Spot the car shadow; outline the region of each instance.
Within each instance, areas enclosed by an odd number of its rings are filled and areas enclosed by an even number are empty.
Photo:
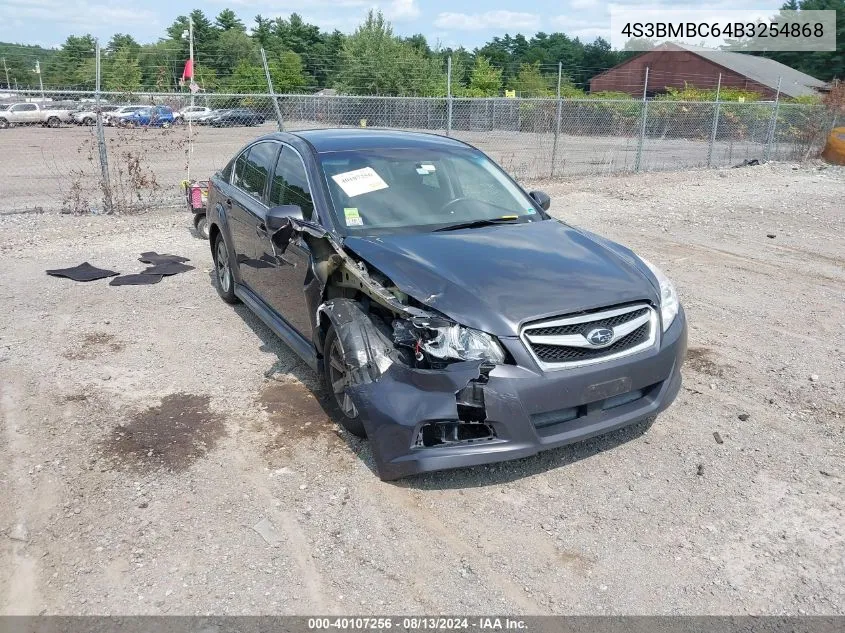
[[[402,488],[425,490],[441,490],[501,485],[523,479],[568,466],[611,450],[643,436],[655,421],[653,417],[636,424],[590,439],[542,452],[533,456],[506,462],[422,474],[384,483]],[[328,420],[336,424],[328,407],[328,396],[321,387],[318,374],[265,325],[249,308],[242,304],[237,304],[232,307],[261,341],[260,350],[274,355],[277,359],[263,374],[271,381],[276,374],[290,374],[310,391]],[[371,472],[376,478],[378,474],[368,442],[352,435],[338,426],[337,435]]]

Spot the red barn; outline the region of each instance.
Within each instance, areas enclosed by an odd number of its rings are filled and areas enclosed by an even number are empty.
[[[609,91],[623,92],[636,96],[642,96],[647,67],[648,71],[647,95],[651,96],[665,92],[669,87],[682,89],[686,85],[704,89],[715,89],[720,73],[722,86],[758,92],[768,99],[775,99],[779,78],[781,82],[781,94],[788,97],[797,97],[815,94],[827,87],[824,82],[771,59],[742,53],[730,52],[677,44],[668,43],[643,53],[593,77],[590,81],[590,93]]]

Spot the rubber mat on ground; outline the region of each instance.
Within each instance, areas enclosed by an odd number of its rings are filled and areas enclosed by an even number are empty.
[[[111,280],[109,284],[111,286],[136,285],[146,285],[159,283],[163,276],[160,274],[128,274],[116,277]]]
[[[52,276],[69,278],[75,281],[84,282],[120,275],[115,271],[97,268],[86,262],[77,266],[63,269],[46,270],[47,274]]]

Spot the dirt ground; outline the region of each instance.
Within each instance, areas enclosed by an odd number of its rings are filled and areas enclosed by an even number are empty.
[[[743,169],[585,179],[541,184],[552,196],[556,216],[625,243],[662,267],[676,283],[690,319],[690,348],[680,398],[649,428],[641,426],[523,460],[384,483],[374,475],[368,446],[332,426],[315,395],[317,377],[242,306],[233,308],[219,300],[210,282],[210,249],[190,232],[188,215],[168,209],[128,218],[42,214],[0,216],[0,614],[267,614],[340,613],[701,614],[845,614],[845,435],[845,215],[845,169],[773,164]],[[86,262],[124,272],[141,271],[138,254],[147,250],[185,255],[197,269],[149,286],[111,288],[106,280],[82,284],[46,276],[44,270]]]

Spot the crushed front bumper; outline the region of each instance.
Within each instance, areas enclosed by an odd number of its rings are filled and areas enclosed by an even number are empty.
[[[680,371],[686,351],[687,329],[685,315],[682,308],[657,347],[623,358],[578,368],[544,372],[537,367],[518,338],[501,340],[517,362],[513,365],[497,365],[484,380],[479,362],[454,363],[445,370],[417,370],[395,362],[376,381],[351,387],[349,392],[362,415],[381,479],[390,480],[417,473],[497,462],[530,456],[544,450],[575,442],[629,425],[658,414],[670,405],[681,387]],[[421,446],[421,429],[427,425],[447,424],[454,429],[459,420],[455,394],[474,382],[483,390],[484,423],[492,429],[492,438],[432,446]]]

